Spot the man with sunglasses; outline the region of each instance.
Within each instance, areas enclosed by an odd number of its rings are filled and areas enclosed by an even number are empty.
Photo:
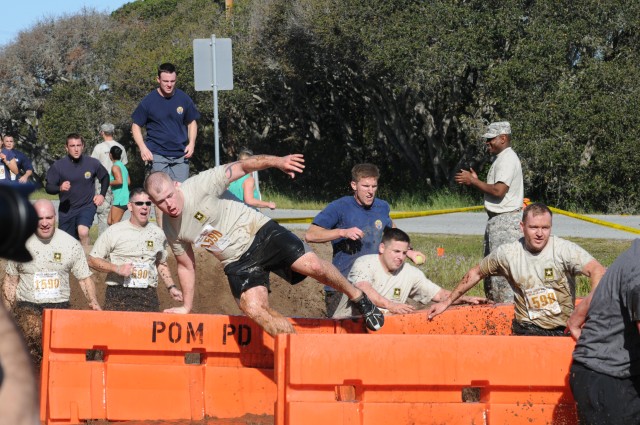
[[[497,157],[489,169],[486,183],[479,179],[477,174],[473,169],[460,171],[454,178],[457,183],[474,187],[484,193],[484,206],[489,218],[486,226],[484,238],[484,257],[501,245],[519,240],[522,235],[520,228],[521,214],[524,193],[523,188],[523,178],[520,160],[511,147],[511,127],[508,121],[490,123],[483,137],[489,153]],[[507,280],[500,276],[492,276],[484,279],[484,291],[487,298],[495,302],[514,302],[514,294]]]
[[[293,326],[286,318],[268,305],[269,272],[276,273],[291,284],[299,283],[309,276],[346,294],[364,318],[366,326],[371,330],[378,330],[384,323],[383,315],[368,298],[364,292],[349,283],[332,264],[318,257],[307,245],[291,232],[272,220],[241,202],[227,190],[230,183],[252,172],[270,168],[277,168],[292,177],[304,170],[304,158],[300,153],[283,157],[257,155],[229,164],[216,167],[189,178],[183,184],[173,181],[166,173],[156,172],[149,175],[145,182],[145,187],[156,206],[164,212],[163,228],[177,261],[178,274],[184,293],[184,305],[167,311],[178,313],[188,313],[192,310],[195,287],[195,255],[193,245],[209,251],[222,263],[234,297],[240,309],[272,336],[282,333],[295,333]]]
[[[130,212],[130,219],[112,225],[97,239],[89,256],[89,265],[96,270],[107,273],[106,280],[105,310],[120,311],[138,311],[155,312],[159,311],[159,299],[157,294],[158,276],[160,276],[171,296],[177,302],[183,301],[181,290],[174,284],[167,262],[167,241],[163,232],[158,226],[149,223],[149,216],[152,204],[147,193],[141,188],[135,188],[130,193],[128,208]]]

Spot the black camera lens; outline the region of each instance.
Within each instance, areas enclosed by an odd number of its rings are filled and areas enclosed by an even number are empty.
[[[35,232],[38,223],[38,219],[34,208],[28,199],[28,195],[34,190],[35,186],[31,185],[6,185],[0,184],[0,220],[2,231],[2,235],[0,238],[0,257],[20,262],[26,262],[31,260],[32,258],[25,246],[26,240]]]

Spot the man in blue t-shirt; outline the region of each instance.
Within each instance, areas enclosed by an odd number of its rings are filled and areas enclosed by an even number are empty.
[[[27,155],[22,152],[15,149],[15,141],[13,135],[9,134],[5,134],[2,139],[2,147],[7,150],[11,151],[15,157],[19,173],[11,173],[11,180],[17,180],[21,183],[27,183],[33,174],[33,167],[32,162]]]
[[[79,240],[84,246],[88,246],[90,241],[89,230],[92,225],[97,207],[102,204],[109,185],[109,175],[107,171],[97,159],[83,154],[85,145],[83,137],[76,133],[72,133],[67,136],[66,149],[68,155],[54,162],[48,170],[45,189],[48,194],[59,194],[60,202],[58,227],[62,230]],[[101,188],[99,194],[95,194],[95,179],[99,179]]]
[[[346,196],[333,201],[315,217],[305,235],[305,240],[311,243],[332,242],[333,250],[333,258],[332,262],[346,278],[355,260],[361,256],[376,253],[382,238],[382,234],[385,227],[395,227],[390,217],[390,207],[387,202],[375,197],[378,186],[379,172],[378,167],[372,164],[365,163],[355,165],[352,169],[351,187],[354,192],[352,196]],[[325,301],[328,317],[332,317],[342,295],[329,287],[325,287]],[[410,250],[407,255],[411,260],[420,264],[424,261],[425,255],[417,251]]]
[[[175,87],[177,73],[175,65],[168,63],[163,63],[158,68],[158,75],[157,80],[159,87],[148,94],[140,103],[132,115],[132,135],[141,153],[142,160],[146,162],[152,162],[152,171],[161,171],[167,173],[173,180],[182,182],[189,177],[189,165],[188,160],[193,156],[197,131],[197,120],[200,116],[191,98],[185,93]],[[142,136],[142,127],[146,127],[146,141]]]

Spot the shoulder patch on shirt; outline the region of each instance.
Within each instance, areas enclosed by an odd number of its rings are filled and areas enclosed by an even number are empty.
[[[202,222],[206,221],[207,217],[205,215],[198,211],[194,216],[194,218],[200,222]]]
[[[554,280],[554,272],[552,268],[545,268],[544,274],[545,280]]]
[[[399,300],[401,297],[401,289],[399,288],[394,288],[393,293],[393,299],[395,300]]]
[[[56,262],[61,262],[62,260],[62,254],[57,252],[53,254],[53,260]]]

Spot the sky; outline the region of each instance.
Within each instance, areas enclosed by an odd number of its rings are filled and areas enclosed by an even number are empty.
[[[16,39],[19,32],[24,30],[28,30],[38,22],[44,18],[51,17],[55,18],[60,16],[73,14],[80,11],[84,7],[92,8],[99,12],[112,12],[121,6],[135,0],[4,0],[2,10],[3,23],[0,27],[0,46],[3,46]]]

